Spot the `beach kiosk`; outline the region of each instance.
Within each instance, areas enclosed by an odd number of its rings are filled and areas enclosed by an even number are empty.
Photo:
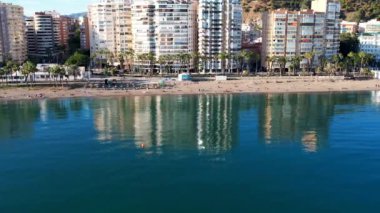
[[[183,74],[179,74],[178,77],[178,81],[191,81],[191,75],[188,73],[181,73]]]

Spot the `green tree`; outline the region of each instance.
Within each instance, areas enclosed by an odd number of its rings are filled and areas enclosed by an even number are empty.
[[[358,64],[360,63],[360,59],[358,55],[358,53],[352,52],[351,52],[346,56],[350,59],[352,66],[353,64],[353,69],[351,69],[355,72],[357,69]]]
[[[340,53],[344,56],[346,57],[350,52],[358,52],[359,48],[359,40],[357,35],[356,34],[346,33],[342,33],[340,36]]]
[[[222,74],[224,74],[226,69],[226,61],[228,57],[228,53],[224,52],[220,52],[222,53],[219,53],[218,57],[221,61],[221,68]]]
[[[315,54],[315,52],[313,51],[309,52],[308,52],[304,54],[304,58],[307,59],[307,64],[309,74],[310,73],[313,66],[313,61]]]
[[[74,65],[68,65],[67,68],[68,75],[70,75],[74,76],[74,80],[76,80],[76,78],[79,73],[79,67],[77,65],[73,64]]]
[[[89,58],[88,56],[77,51],[72,55],[65,61],[65,65],[70,66],[70,65],[83,66],[87,67],[87,66],[89,62]]]
[[[300,68],[300,64],[302,60],[302,57],[300,56],[295,56],[291,58],[290,61],[290,67],[292,68],[294,76],[297,72],[298,72]]]
[[[30,61],[27,61],[23,64],[22,69],[22,73],[25,77],[25,82],[27,82],[28,78],[29,78],[30,74],[35,73],[37,69],[35,64]]]
[[[287,59],[285,56],[280,56],[277,58],[277,62],[280,68],[280,76],[282,76],[284,74],[286,65],[288,60]]]

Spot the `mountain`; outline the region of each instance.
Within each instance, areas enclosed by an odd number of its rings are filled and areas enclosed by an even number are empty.
[[[74,13],[66,16],[68,16],[72,18],[77,18],[87,15],[87,12],[81,12],[79,13]]]
[[[258,16],[257,13],[268,10],[282,8],[286,8],[292,10],[297,10],[310,8],[311,0],[242,0],[244,21],[246,22],[252,19],[254,20]],[[367,21],[374,18],[380,18],[380,0],[341,0],[342,9],[341,18],[350,21]]]

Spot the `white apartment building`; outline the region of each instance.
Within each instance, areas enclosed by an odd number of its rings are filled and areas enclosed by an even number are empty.
[[[198,47],[199,53],[205,61],[202,62],[201,70],[208,73],[215,72],[221,72],[223,63],[217,56],[221,53],[227,53],[229,56],[240,52],[241,48],[242,32],[241,34],[242,22],[242,9],[240,0],[199,0],[198,11],[198,36],[199,40]],[[230,71],[236,70],[238,68],[234,61],[229,59],[225,62],[226,69]]]
[[[11,59],[19,63],[25,62],[27,56],[26,45],[25,29],[24,18],[24,14],[23,7],[7,3],[0,2],[0,63],[2,63],[9,59]]]
[[[285,9],[277,9],[279,10],[263,13],[263,43],[262,48],[261,61],[266,62],[268,57],[277,57],[284,56],[290,58],[297,56],[301,56],[309,52],[314,52],[315,54],[313,62],[314,67],[319,57],[324,54],[325,50],[324,41],[325,43],[325,14],[311,10],[297,11],[289,11]],[[306,67],[307,61],[305,58],[301,63],[301,67]],[[274,67],[278,67],[278,64],[273,64]],[[261,64],[266,67],[267,63]]]
[[[377,62],[380,62],[380,20],[376,19],[374,19],[364,23],[360,23],[359,25],[362,33],[359,36],[360,46],[360,50],[367,53],[374,55]]]
[[[359,31],[362,33],[379,33],[380,31],[380,19],[373,19],[367,22],[359,23]]]
[[[157,62],[161,56],[183,54],[191,54],[196,51],[197,32],[196,29],[196,1],[188,0],[135,0],[132,5],[132,28],[133,46],[136,56],[149,53],[153,54]],[[145,69],[148,69],[149,61],[138,59],[137,56],[134,63]],[[180,66],[184,66],[178,60],[174,60],[172,66],[173,68],[178,70]],[[191,60],[185,65],[188,69],[192,69],[192,64]],[[155,70],[159,70],[159,64],[155,62],[154,68]]]
[[[313,0],[310,8],[316,12],[321,12],[325,13],[325,19],[326,17],[325,26],[325,54],[326,58],[330,59],[339,52],[340,40],[340,18],[339,20],[341,7],[339,0]]]
[[[374,55],[377,62],[380,62],[380,31],[377,33],[366,33],[362,34],[359,36],[360,46],[360,51],[361,51]]]
[[[120,53],[125,52],[130,48],[132,48],[131,23],[131,5],[130,0],[100,0],[97,2],[89,5],[88,10],[89,33],[90,41],[90,50],[92,54],[96,53],[100,51],[107,51],[115,57],[117,57]]]

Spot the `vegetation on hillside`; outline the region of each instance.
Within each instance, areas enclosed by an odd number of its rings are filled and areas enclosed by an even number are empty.
[[[380,18],[380,0],[341,0],[342,9],[341,18],[350,21],[355,21],[357,22],[362,21],[366,21],[375,18]],[[287,8],[291,10],[295,10],[304,9],[310,8],[311,2],[313,0],[242,0],[243,10],[246,17],[258,12],[281,8]]]

